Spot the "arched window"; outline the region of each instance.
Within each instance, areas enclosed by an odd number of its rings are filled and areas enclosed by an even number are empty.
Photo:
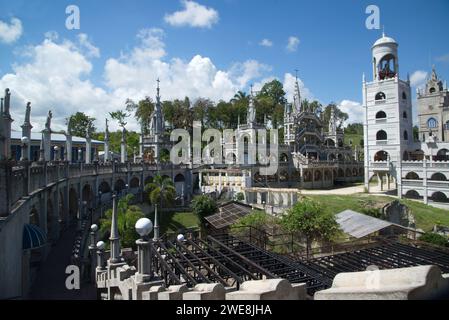
[[[387,133],[383,130],[381,130],[377,132],[376,136],[376,140],[387,140]]]
[[[408,132],[406,131],[404,131],[403,136],[404,140],[408,140]]]
[[[402,99],[405,100],[407,99],[407,96],[405,92],[402,92]]]
[[[445,125],[445,129],[448,130],[449,130],[449,120],[448,120]]]
[[[385,112],[384,111],[380,111],[376,113],[376,119],[383,119],[387,117]]]
[[[377,101],[381,100],[385,100],[386,98],[386,97],[385,93],[381,92],[378,92],[375,97],[376,102]]]
[[[436,128],[437,126],[437,120],[434,118],[429,118],[427,122],[428,129],[429,128]]]
[[[434,87],[431,87],[429,90],[430,93],[435,93],[435,91],[436,91]]]
[[[405,110],[403,113],[403,118],[406,119],[407,117],[407,113]]]

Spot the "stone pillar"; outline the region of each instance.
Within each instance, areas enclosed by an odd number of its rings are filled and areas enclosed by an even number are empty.
[[[106,266],[104,258],[104,252],[105,244],[103,241],[99,241],[96,245],[97,251],[97,261],[96,266],[97,264],[96,270],[98,271],[102,271],[106,270]]]
[[[42,132],[43,145],[44,157],[44,161],[51,161],[51,131],[47,129],[44,129]]]
[[[159,239],[159,229],[158,212],[158,205],[156,202],[155,207],[154,225],[154,236],[153,240],[156,241],[160,240]]]
[[[22,147],[22,154],[21,158],[24,160],[30,160],[30,147],[29,145],[31,141],[31,130],[33,127],[30,122],[30,116],[31,104],[32,103],[28,102],[26,107],[25,118],[23,125],[21,126],[22,130],[22,138],[27,137],[29,141],[21,141],[23,142]]]
[[[85,149],[86,149],[85,159],[85,163],[88,164],[92,163],[91,162],[91,154],[92,144],[91,137],[88,135],[86,139]]]
[[[110,155],[109,142],[109,138],[105,138],[107,137],[105,135],[104,146],[104,162],[106,162],[110,161]]]
[[[65,155],[66,153],[66,159],[65,159],[68,163],[72,163],[72,135],[68,133],[66,135],[66,150]]]
[[[10,91],[7,87],[5,90],[4,104],[2,110],[1,115],[3,122],[3,150],[4,158],[9,159],[11,156],[11,124],[13,121],[10,114]]]
[[[96,261],[95,253],[97,250],[97,236],[98,226],[94,223],[91,227],[90,238],[90,242],[89,249],[91,264],[91,282],[95,284],[95,279]]]
[[[423,158],[423,193],[424,191],[423,199],[425,204],[428,204],[428,194],[427,177],[427,161],[425,155]]]
[[[126,139],[126,131],[124,127],[122,132],[121,147],[121,163],[123,163],[127,162],[127,156]]]
[[[119,263],[123,260],[122,259],[120,255],[120,245],[118,229],[117,220],[118,216],[118,212],[117,195],[113,194],[112,198],[113,204],[112,218],[111,227],[111,234],[109,239],[110,241],[111,254],[110,259],[110,263],[114,264],[115,263]]]
[[[136,241],[137,246],[138,250],[138,261],[137,266],[136,281],[140,283],[150,281],[152,277],[151,249],[149,239],[141,238]]]

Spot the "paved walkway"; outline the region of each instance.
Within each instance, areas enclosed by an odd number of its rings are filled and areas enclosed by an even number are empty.
[[[66,267],[70,264],[70,257],[76,233],[76,226],[72,226],[62,233],[61,237],[53,247],[46,260],[42,264],[35,280],[32,286],[29,299],[48,300],[58,299],[77,300],[89,300],[96,299],[96,291],[94,285],[81,282],[80,290],[68,290],[65,285],[66,277],[68,276],[65,272]]]

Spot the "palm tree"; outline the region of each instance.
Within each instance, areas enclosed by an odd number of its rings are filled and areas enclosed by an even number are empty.
[[[120,240],[122,247],[130,247],[135,248],[135,241],[139,238],[135,231],[135,224],[137,220],[144,217],[144,215],[138,206],[128,204],[135,197],[131,194],[127,194],[118,201],[117,220],[118,231],[120,236]],[[104,218],[100,219],[100,235],[106,236],[110,232],[112,220],[112,209],[109,209],[105,214]]]
[[[232,103],[236,103],[242,101],[243,101],[247,104],[249,101],[249,97],[247,93],[240,91],[238,91],[231,100]]]
[[[158,209],[158,204],[162,208],[163,203],[168,203],[173,201],[175,197],[176,192],[173,181],[168,177],[163,177],[159,175],[154,177],[153,182],[148,183],[145,187],[145,191],[149,193],[149,202],[155,205],[154,230],[154,240],[159,240],[159,232]]]

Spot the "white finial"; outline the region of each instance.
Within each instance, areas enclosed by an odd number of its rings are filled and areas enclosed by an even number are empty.
[[[383,30],[382,33],[382,37],[385,37],[385,26],[384,25],[382,26]]]

